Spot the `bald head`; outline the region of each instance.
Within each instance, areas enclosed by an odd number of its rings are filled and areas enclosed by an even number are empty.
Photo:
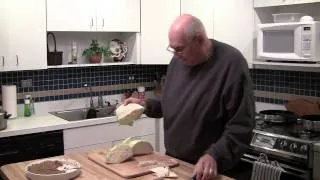
[[[178,36],[180,40],[180,38],[184,39],[185,41],[189,41],[196,36],[205,36],[206,38],[206,33],[203,25],[201,21],[197,18],[189,14],[183,14],[175,19],[171,26],[169,30],[169,39],[171,35],[172,36]]]
[[[196,65],[205,61],[208,57],[209,49],[211,45],[211,40],[209,40],[207,36],[203,25],[201,21],[197,18],[191,15],[187,14],[183,14],[175,19],[171,26],[169,30],[169,47],[174,54],[174,56],[181,60],[188,65]]]

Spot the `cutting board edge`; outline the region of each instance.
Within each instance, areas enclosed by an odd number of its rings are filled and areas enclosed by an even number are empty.
[[[104,166],[104,165],[99,162],[98,162],[89,155],[92,154],[96,154],[96,152],[92,153],[88,153],[87,159],[88,157],[88,159],[96,164],[97,164],[103,168],[105,168],[105,169],[110,171],[120,176],[121,177],[130,179],[131,178],[139,177],[142,176],[153,173],[151,170],[146,171],[139,174],[129,174],[125,175],[120,173],[119,172],[112,169],[113,168],[108,168]],[[169,167],[171,168],[176,167],[180,165],[180,164],[176,159],[176,164],[170,165]]]

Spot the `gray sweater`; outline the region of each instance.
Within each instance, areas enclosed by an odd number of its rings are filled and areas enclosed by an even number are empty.
[[[218,170],[220,173],[231,168],[245,151],[248,147],[252,134],[252,130],[255,124],[254,117],[255,111],[254,98],[252,90],[252,85],[246,61],[240,52],[236,49],[224,43],[213,40],[212,56],[204,63],[192,67],[184,65],[183,62],[173,57],[167,71],[167,77],[162,95],[161,101],[153,100],[150,99],[146,100],[146,115],[154,118],[164,117],[164,131],[165,147],[168,154],[175,157],[191,163],[196,163],[199,158],[205,153],[212,155],[218,163]]]

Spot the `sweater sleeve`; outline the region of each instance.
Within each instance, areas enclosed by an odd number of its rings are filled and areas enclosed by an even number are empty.
[[[222,104],[224,105],[226,113],[226,123],[224,131],[220,139],[216,143],[212,144],[206,152],[214,157],[217,162],[218,167],[218,171],[221,173],[231,168],[240,158],[242,154],[246,151],[249,146],[250,141],[252,136],[252,130],[255,124],[254,116],[255,112],[254,98],[252,90],[252,85],[251,80],[247,72],[240,75],[234,76],[227,78],[227,83],[229,80],[229,84],[226,87],[222,95]]]
[[[146,99],[145,102],[145,112],[144,112],[148,117],[155,118],[161,118],[163,116],[162,113],[162,109],[160,100],[152,99]]]

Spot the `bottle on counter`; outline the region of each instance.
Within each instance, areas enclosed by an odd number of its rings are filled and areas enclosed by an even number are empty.
[[[26,95],[24,101],[24,116],[27,117],[31,116],[32,112],[31,114],[31,100],[30,95]]]
[[[144,86],[140,86],[137,88],[138,92],[138,98],[143,100],[145,97],[145,87]]]
[[[34,104],[33,99],[31,95],[26,95],[24,101],[24,116],[27,117],[28,117],[35,113]]]

